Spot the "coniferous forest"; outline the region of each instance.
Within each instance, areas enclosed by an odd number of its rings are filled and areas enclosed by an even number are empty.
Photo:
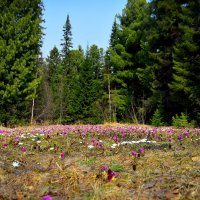
[[[31,123],[72,124],[76,123],[87,124],[98,124],[106,122],[117,122],[140,123],[156,125],[171,125],[181,119],[189,124],[196,126],[200,125],[200,0],[152,0],[148,2],[144,0],[128,0],[124,10],[113,19],[113,24],[110,30],[109,46],[106,50],[94,44],[90,46],[85,50],[80,45],[77,49],[73,49],[73,26],[70,22],[70,16],[66,14],[66,21],[63,25],[63,38],[61,38],[61,51],[55,46],[50,52],[47,58],[43,58],[41,51],[44,26],[42,28],[44,6],[41,0],[0,0],[0,123],[6,126]]]

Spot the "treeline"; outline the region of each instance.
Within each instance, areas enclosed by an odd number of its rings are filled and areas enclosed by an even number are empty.
[[[196,0],[153,0],[149,2],[142,0],[129,0],[121,14],[116,16],[112,27],[108,50],[104,50],[95,44],[90,46],[84,51],[80,45],[77,49],[73,49],[73,35],[69,15],[63,28],[62,48],[60,52],[57,47],[53,48],[45,60],[39,54],[39,49],[41,45],[42,31],[41,23],[42,19],[41,13],[43,8],[39,0],[30,0],[20,4],[23,9],[16,7],[12,9],[19,0],[7,1],[1,1],[6,3],[0,3],[1,11],[0,32],[0,67],[1,71],[0,88],[1,97],[0,102],[0,123],[36,122],[62,123],[90,123],[94,124],[106,122],[126,122],[143,123],[157,125],[170,125],[181,118],[196,125],[200,123],[200,2]]]

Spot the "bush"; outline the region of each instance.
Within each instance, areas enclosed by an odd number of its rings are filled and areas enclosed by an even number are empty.
[[[151,125],[154,126],[160,126],[164,125],[163,118],[159,110],[160,109],[156,109],[150,121]]]
[[[183,114],[183,111],[179,117],[176,113],[176,115],[172,117],[172,126],[183,127],[183,126],[190,127],[188,126],[193,126],[191,122],[190,124],[188,121],[188,116],[184,113]]]

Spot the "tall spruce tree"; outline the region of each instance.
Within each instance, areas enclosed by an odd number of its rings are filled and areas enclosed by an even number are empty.
[[[65,123],[65,121],[64,119],[67,114],[67,103],[69,95],[69,79],[71,71],[70,69],[70,65],[69,54],[72,47],[72,38],[71,25],[69,15],[67,15],[67,18],[65,24],[63,28],[63,37],[61,45],[62,47],[61,54],[62,62],[62,66],[60,72],[60,82],[59,89],[60,93],[59,102],[60,100],[59,107],[60,108],[59,121],[61,123]]]
[[[72,29],[69,16],[68,14],[67,17],[65,24],[63,28],[63,37],[62,41],[64,42],[61,43],[62,49],[62,55],[64,59],[68,54],[71,48],[73,47],[72,42],[72,34],[71,29]]]
[[[174,62],[173,71],[174,69],[173,80],[170,87],[174,102],[175,102],[178,109],[176,113],[186,112],[193,117],[198,116],[198,113],[200,113],[200,86],[199,88],[200,82],[200,44],[200,1],[189,1],[185,0],[185,1],[180,2],[180,9],[179,16],[180,20],[179,27],[179,33],[180,31],[179,37],[174,48],[173,58]]]
[[[112,88],[115,88],[111,93],[113,104],[115,101],[115,105],[113,105],[116,109],[118,119],[121,120],[132,118],[132,119],[137,121],[137,118],[135,108],[140,106],[141,99],[144,98],[144,88],[141,83],[138,76],[138,68],[145,68],[145,62],[144,58],[147,53],[145,50],[144,45],[146,41],[146,32],[148,21],[148,5],[145,0],[129,0],[126,6],[123,11],[121,16],[119,16],[120,23],[117,30],[116,22],[114,22],[110,41],[110,64],[112,67]]]
[[[79,89],[80,89],[78,98],[80,111],[79,109],[79,116],[78,120],[84,123],[91,123],[94,124],[103,122],[103,118],[100,103],[100,98],[103,92],[101,82],[102,84],[101,77],[102,79],[101,74],[102,74],[101,69],[100,58],[101,58],[100,54],[101,50],[95,45],[92,45],[90,48],[88,45],[85,55],[84,62],[81,64],[79,77],[78,82],[79,80]]]
[[[36,88],[38,84],[38,79],[36,78],[37,70],[37,64],[40,50],[42,35],[42,29],[41,25],[42,21],[42,14],[43,6],[41,0],[28,0],[24,1],[18,0],[0,0],[0,114],[0,122],[5,124],[10,123],[15,123],[19,120],[28,120],[30,116],[32,99],[34,98]]]
[[[68,75],[67,76],[68,97],[66,100],[67,108],[67,112],[65,118],[65,122],[69,123],[73,123],[81,119],[82,119],[82,110],[81,99],[82,87],[79,80],[80,78],[80,73],[81,67],[84,62],[84,53],[80,45],[78,50],[71,50],[68,56],[69,61],[69,65],[70,71]]]
[[[175,0],[161,0],[163,1],[156,0],[152,0],[151,5],[151,28],[148,39],[149,38],[148,42],[150,46],[150,59],[152,64],[151,68],[153,76],[153,80],[151,84],[153,94],[151,98],[152,102],[155,107],[155,111],[158,107],[160,113],[161,113],[167,122],[169,122],[176,111],[176,106],[173,102],[172,97],[170,91],[169,84],[171,83],[173,74],[173,64],[174,66],[173,57],[174,47],[179,37],[179,26],[180,19],[178,14],[180,11],[180,3]]]

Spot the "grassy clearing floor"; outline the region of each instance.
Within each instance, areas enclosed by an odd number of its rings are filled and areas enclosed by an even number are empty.
[[[170,143],[159,141],[154,145],[144,143],[119,146],[115,148],[110,148],[111,141],[106,141],[106,135],[102,136],[97,132],[83,138],[76,134],[60,136],[59,134],[37,136],[35,141],[28,137],[21,139],[22,144],[21,146],[15,141],[16,135],[8,136],[1,136],[0,141],[3,145],[0,149],[1,156],[0,163],[0,200],[13,199],[24,199],[37,200],[46,195],[50,195],[53,200],[58,200],[75,199],[79,200],[102,199],[116,200],[141,199],[153,199],[200,199],[200,140],[190,140],[190,138],[181,142],[176,141]],[[101,139],[107,144],[89,149],[87,144],[93,138]],[[102,172],[102,166],[106,166],[111,170],[116,172],[114,179],[110,181],[108,179],[107,170]],[[139,157],[131,155],[132,150],[138,151],[139,147],[144,147],[145,153]],[[13,161],[19,162],[19,166],[13,167]],[[22,146],[26,146],[26,151],[22,151]],[[61,152],[65,153],[62,159],[60,156]]]

